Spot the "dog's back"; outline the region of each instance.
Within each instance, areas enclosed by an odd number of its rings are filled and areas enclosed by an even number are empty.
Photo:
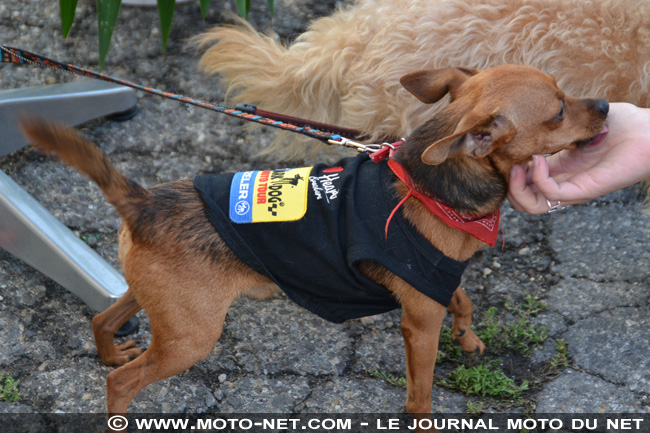
[[[650,3],[642,0],[596,0],[591,2],[556,0],[361,0],[350,8],[318,20],[290,46],[284,47],[275,38],[256,33],[250,26],[217,28],[197,39],[204,44],[218,42],[203,55],[201,66],[208,73],[221,75],[235,101],[257,104],[262,108],[357,129],[376,138],[403,137],[439,110],[442,105],[424,106],[399,86],[399,78],[409,72],[420,69],[462,66],[480,69],[506,63],[531,65],[555,76],[561,89],[575,96],[599,96],[611,101],[624,101],[643,106],[650,104],[648,63],[650,53]]]

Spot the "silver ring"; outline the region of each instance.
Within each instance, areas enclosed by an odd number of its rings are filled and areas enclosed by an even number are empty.
[[[551,201],[547,199],[547,204],[549,207],[548,213],[551,213],[556,211],[565,209],[567,207],[562,206],[561,201],[558,201],[557,204],[553,205],[552,205]]]

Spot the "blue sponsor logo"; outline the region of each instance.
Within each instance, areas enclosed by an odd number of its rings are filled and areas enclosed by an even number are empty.
[[[254,194],[253,189],[254,184],[258,171],[249,171],[245,172],[240,172],[235,174],[232,181],[230,193],[230,207],[229,212],[231,220],[236,223],[249,223],[253,221],[252,208]]]

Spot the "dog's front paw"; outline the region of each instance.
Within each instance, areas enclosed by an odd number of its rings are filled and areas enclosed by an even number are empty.
[[[473,353],[477,355],[481,355],[485,349],[485,345],[474,332],[470,328],[466,328],[460,329],[460,327],[454,327],[452,330],[452,342],[457,345],[461,346],[462,349],[467,352]]]

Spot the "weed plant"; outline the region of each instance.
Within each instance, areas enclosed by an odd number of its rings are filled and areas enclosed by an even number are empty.
[[[0,372],[0,401],[16,402],[20,400],[20,396],[17,388],[18,382],[11,376]]]

